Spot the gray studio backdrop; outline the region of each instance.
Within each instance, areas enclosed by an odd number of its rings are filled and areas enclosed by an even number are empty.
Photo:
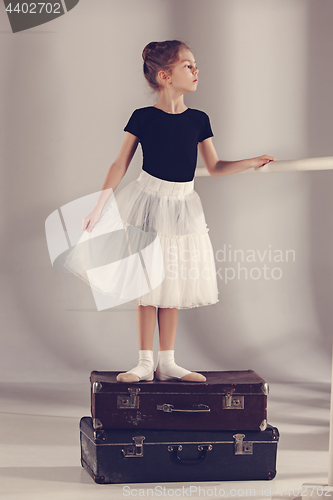
[[[137,363],[137,348],[135,302],[98,313],[89,287],[73,275],[54,273],[49,259],[44,230],[45,218],[64,204],[101,189],[108,168],[117,155],[125,135],[123,129],[134,109],[156,103],[143,77],[141,51],[149,41],[180,38],[192,47],[200,72],[198,91],[185,97],[186,104],[209,113],[214,134],[213,141],[220,159],[233,160],[268,154],[281,160],[332,155],[333,104],[331,91],[333,33],[331,27],[333,4],[328,0],[208,0],[81,0],[73,10],[53,22],[12,35],[4,7],[0,5],[1,103],[1,237],[2,245],[0,378],[4,381],[87,381],[91,370],[128,370]],[[333,171],[237,175],[217,178],[196,177],[195,188],[202,200],[218,269],[219,304],[180,311],[176,346],[176,361],[190,370],[232,370],[253,369],[268,381],[329,380],[331,372],[332,276],[332,203]],[[140,145],[118,189],[139,177],[142,155]],[[242,252],[253,260],[241,261]],[[238,264],[248,271],[242,271],[238,276]]]

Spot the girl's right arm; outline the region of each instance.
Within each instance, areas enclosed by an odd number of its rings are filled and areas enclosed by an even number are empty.
[[[105,179],[102,190],[95,207],[83,220],[82,229],[91,232],[94,226],[101,216],[104,207],[110,197],[115,190],[125,174],[137,148],[139,140],[136,136],[126,131],[124,141],[120,151],[116,159],[110,167]]]

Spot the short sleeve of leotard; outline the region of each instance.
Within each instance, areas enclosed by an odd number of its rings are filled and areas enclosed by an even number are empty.
[[[139,116],[138,110],[135,110],[132,114],[127,124],[123,130],[129,132],[134,135],[140,139],[141,126]]]
[[[210,137],[213,137],[214,135],[212,131],[209,117],[205,112],[203,115],[204,117],[202,126],[202,130],[198,138],[198,142],[202,142],[204,140]]]

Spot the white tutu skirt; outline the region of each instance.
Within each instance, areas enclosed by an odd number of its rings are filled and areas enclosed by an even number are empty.
[[[159,179],[142,170],[138,178],[120,190],[114,192],[114,198],[120,218],[114,218],[114,211],[110,207],[103,214],[90,233],[85,231],[79,243],[67,257],[65,264],[66,268],[83,279],[98,291],[126,301],[135,298],[138,305],[183,309],[213,304],[218,302],[218,293],[214,255],[200,198],[194,188],[194,180],[187,182],[172,182]]]

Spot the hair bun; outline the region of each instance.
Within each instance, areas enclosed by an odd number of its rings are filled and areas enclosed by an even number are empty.
[[[147,56],[151,51],[155,49],[158,43],[159,42],[149,42],[151,43],[147,44],[143,50],[142,55],[143,60],[145,60]]]

